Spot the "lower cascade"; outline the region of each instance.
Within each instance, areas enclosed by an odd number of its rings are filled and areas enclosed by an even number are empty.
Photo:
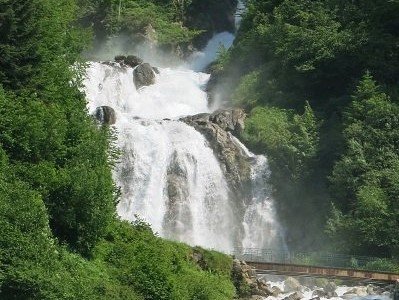
[[[87,69],[87,75],[84,82],[89,112],[95,115],[99,107],[110,107],[114,110],[118,144],[121,154],[120,160],[114,172],[114,177],[121,190],[121,199],[117,209],[120,217],[127,220],[134,220],[138,217],[151,224],[154,231],[166,238],[227,252],[231,252],[238,248],[284,248],[282,231],[276,217],[271,188],[267,182],[270,174],[266,157],[253,155],[233,134],[242,129],[244,113],[236,110],[228,110],[211,112],[208,107],[207,98],[204,88],[209,78],[208,74],[192,71],[186,68],[157,68],[154,73],[155,83],[137,88],[133,80],[134,68],[115,62],[92,62]]]

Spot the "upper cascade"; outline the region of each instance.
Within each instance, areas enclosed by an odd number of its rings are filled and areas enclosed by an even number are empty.
[[[155,74],[155,84],[147,86],[137,89],[134,83],[134,69],[128,66],[117,63],[111,63],[91,62],[86,72],[86,78],[84,82],[86,95],[89,100],[88,106],[90,113],[100,106],[109,106],[115,109],[121,121],[134,117],[153,119],[175,119],[183,116],[209,112],[206,92],[200,88],[205,86],[209,78],[209,74],[195,72],[191,70],[182,68],[175,69],[167,68],[158,68],[159,74]]]

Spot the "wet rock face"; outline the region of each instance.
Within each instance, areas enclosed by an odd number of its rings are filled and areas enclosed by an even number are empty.
[[[232,275],[234,283],[237,289],[238,293],[240,297],[246,297],[245,299],[249,299],[247,297],[252,296],[251,300],[252,299],[265,299],[262,297],[270,297],[268,296],[278,297],[282,292],[279,288],[275,286],[271,286],[268,282],[261,278],[257,278],[257,275],[254,269],[243,261],[236,259],[233,262],[233,268]],[[289,299],[292,300],[298,300],[296,299]]]
[[[228,110],[219,110],[213,113],[209,116],[209,120],[214,123],[220,126],[222,129],[230,132],[237,136],[244,130],[245,124],[244,124],[246,116],[244,110],[240,109],[232,109]]]
[[[289,296],[284,298],[284,300],[299,300],[304,298],[304,295],[300,292],[295,292],[289,295]]]
[[[182,163],[179,161],[177,153],[174,153],[167,171],[167,193],[168,197],[167,208],[167,212],[165,216],[164,227],[165,233],[169,238],[176,239],[187,231],[191,230],[192,224],[191,222],[192,218],[190,210],[186,200],[189,194],[187,182],[187,171]],[[178,220],[182,219],[186,220],[184,225]]]
[[[290,292],[301,291],[302,287],[298,280],[292,277],[288,277],[284,282],[284,292],[286,293]]]
[[[116,115],[115,111],[112,107],[106,106],[101,106],[96,108],[95,114],[94,114],[96,118],[101,124],[112,125],[116,123]]]
[[[251,158],[245,153],[237,140],[233,135],[239,135],[244,128],[245,112],[240,109],[230,109],[217,111],[211,114],[200,114],[183,118],[181,120],[189,125],[193,126],[197,130],[203,134],[206,138],[221,164],[222,169],[233,191],[238,198],[245,194],[245,189],[250,181],[251,163]]]
[[[133,78],[136,88],[138,89],[144,86],[148,86],[154,84],[155,82],[155,73],[152,66],[150,64],[146,63],[142,63],[134,69],[133,74]]]
[[[257,288],[257,279],[255,270],[244,262],[234,258],[232,272],[232,278],[235,286],[240,297],[246,297],[254,295],[253,290]]]

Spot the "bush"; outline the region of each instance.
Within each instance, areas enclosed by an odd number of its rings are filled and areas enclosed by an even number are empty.
[[[135,290],[140,292],[145,299],[231,299],[234,294],[234,288],[230,280],[229,258],[224,255],[202,250],[209,264],[206,270],[202,270],[191,258],[192,249],[184,244],[163,240],[153,235],[150,229],[141,224],[134,226],[126,222],[117,222],[109,233],[105,240],[97,246],[94,252],[94,259],[98,261],[104,261],[109,272],[125,284],[133,286]],[[221,263],[226,262],[227,266]]]

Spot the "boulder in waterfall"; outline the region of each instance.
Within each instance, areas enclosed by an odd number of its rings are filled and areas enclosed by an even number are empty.
[[[313,291],[312,296],[312,297],[316,297],[325,298],[327,297],[327,293],[323,290],[321,289],[317,289]]]
[[[219,110],[211,114],[209,120],[214,123],[220,126],[224,130],[231,132],[235,135],[240,135],[244,129],[245,125],[245,121],[246,115],[243,109],[229,109],[227,110]]]
[[[178,239],[179,236],[186,234],[187,230],[191,230],[191,213],[188,207],[184,203],[189,196],[187,181],[187,171],[179,158],[178,154],[174,152],[168,166],[167,173],[167,195],[166,210],[163,227],[165,236],[171,239]],[[187,221],[183,224],[178,219],[182,218]]]
[[[323,290],[328,294],[329,293],[334,293],[337,288],[337,285],[333,282],[329,282],[324,286]]]
[[[338,294],[335,292],[329,292],[328,291],[327,296],[328,299],[338,297]]]
[[[240,109],[230,109],[226,110],[220,110],[210,114],[204,113],[192,116],[185,117],[180,120],[192,126],[204,135],[210,146],[214,151],[219,161],[226,178],[236,197],[242,200],[246,193],[245,189],[247,188],[250,181],[251,163],[252,158],[244,150],[242,146],[232,134],[238,134],[243,130],[245,117],[244,111]]]
[[[345,294],[341,296],[343,299],[348,300],[355,298],[356,298],[359,296],[355,294]]]
[[[153,70],[156,74],[160,74],[159,68],[155,67],[152,67]]]
[[[124,61],[126,58],[126,56],[124,55],[118,55],[114,57],[114,61],[120,63],[124,63]]]
[[[252,292],[252,294],[267,297],[273,295],[273,291],[271,285],[269,284],[265,281],[261,279],[257,279],[256,284],[257,282],[257,285]]]
[[[315,283],[315,286],[322,288],[323,288],[330,282],[325,278],[316,278],[314,279]]]
[[[297,291],[301,291],[302,289],[302,287],[298,280],[292,277],[288,277],[284,282],[284,291],[285,293]]]
[[[143,60],[140,58],[136,56],[132,55],[128,55],[125,60],[125,64],[133,68],[134,68],[139,65],[143,63]]]
[[[379,287],[377,287],[371,284],[370,284],[368,285],[367,285],[366,289],[368,294],[370,295],[375,294],[375,289]]]
[[[96,108],[95,115],[96,118],[101,124],[112,125],[116,123],[116,115],[115,111],[112,107],[106,106],[101,106]]]
[[[291,294],[287,297],[284,298],[284,300],[300,300],[304,298],[304,295],[300,292],[296,291],[298,292],[295,292]]]
[[[155,82],[155,73],[151,65],[147,63],[142,63],[134,69],[133,75],[133,79],[136,87],[138,89],[144,86],[148,86],[154,84]]]
[[[333,282],[329,282],[323,287],[323,291],[325,292],[325,297],[329,299],[335,297],[337,297],[336,288],[337,290],[337,285]]]
[[[346,292],[344,295],[351,294],[356,294],[357,296],[364,297],[368,295],[367,290],[368,289],[364,286],[357,286],[359,287],[354,287]]]
[[[116,57],[115,55],[114,61],[122,65],[123,66],[128,66],[132,68],[134,68],[139,65],[143,63],[143,60],[140,58],[136,56],[132,55],[124,56],[126,55],[117,55]]]
[[[273,286],[272,289],[272,296],[277,297],[283,292],[278,286]]]

